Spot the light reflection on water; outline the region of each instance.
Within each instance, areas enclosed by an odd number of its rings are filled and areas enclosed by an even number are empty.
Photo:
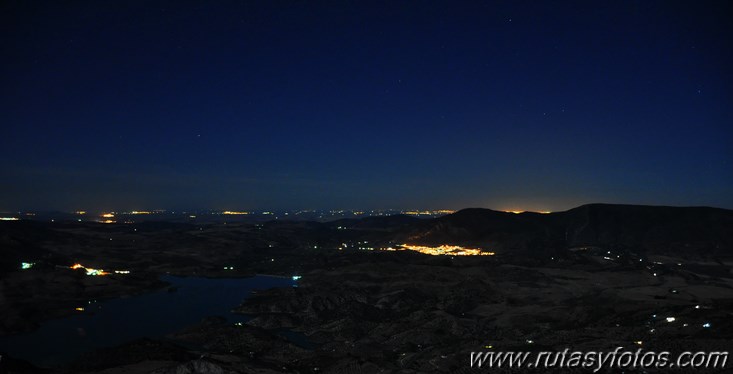
[[[13,357],[23,359],[43,367],[69,362],[82,353],[92,351],[101,347],[110,347],[143,337],[159,338],[201,321],[206,316],[224,316],[231,322],[243,322],[247,320],[246,316],[231,313],[231,309],[237,306],[250,295],[252,290],[292,286],[295,282],[289,278],[258,276],[247,278],[210,279],[210,278],[164,276],[160,278],[178,288],[176,292],[170,292],[166,289],[146,294],[84,305],[84,312],[68,317],[47,321],[41,324],[40,328],[30,333],[0,338],[0,350]]]

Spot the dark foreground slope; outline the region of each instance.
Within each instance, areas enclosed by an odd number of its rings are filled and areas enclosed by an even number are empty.
[[[253,317],[241,327],[213,317],[168,336],[165,341],[145,339],[91,353],[64,367],[50,368],[51,372],[88,373],[295,373],[467,373],[488,371],[469,369],[468,360],[471,351],[599,350],[610,351],[619,346],[629,350],[733,350],[733,212],[724,209],[655,207],[594,204],[552,214],[498,212],[484,209],[468,209],[436,219],[418,220],[407,217],[386,217],[328,222],[273,222],[253,224],[131,224],[109,225],[70,223],[13,222],[0,225],[3,265],[0,275],[0,314],[4,334],[29,328],[44,319],[69,313],[76,302],[92,297],[118,297],[161,286],[156,277],[162,273],[217,277],[245,276],[257,273],[303,275],[298,287],[257,292],[237,309]],[[378,250],[394,243],[471,245],[494,250],[498,255],[474,257],[429,256],[407,251],[391,252]],[[74,262],[105,269],[129,269],[132,274],[91,277],[67,267]],[[39,370],[4,356],[0,369],[16,368],[16,372],[35,372]],[[308,341],[299,343],[283,337],[283,330],[299,332]],[[19,261],[35,261],[33,269],[20,270]]]

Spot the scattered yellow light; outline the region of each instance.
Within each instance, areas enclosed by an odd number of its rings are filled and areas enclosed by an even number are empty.
[[[75,214],[79,215],[83,215],[86,214],[86,211],[76,211]]]
[[[75,310],[78,311],[84,311],[84,308],[82,307],[76,307]]]
[[[515,211],[509,210],[504,212],[518,214],[523,213],[526,211],[513,210]]]
[[[113,220],[103,220],[102,221],[98,221],[99,223],[108,224],[112,224],[117,222]]]
[[[113,218],[115,215],[112,213],[103,213],[101,216],[101,217],[106,218]]]
[[[633,343],[640,346],[644,343],[642,341],[636,341]]]
[[[102,276],[110,274],[102,269],[98,269],[88,268],[82,265],[82,264],[77,263],[69,267],[74,270],[79,269],[83,269],[86,271],[86,275],[95,276]]]
[[[403,214],[408,215],[438,215],[451,214],[455,212],[454,210],[424,210],[422,211],[416,210],[412,211],[407,211],[403,212]]]
[[[147,211],[132,211],[131,214],[136,215],[144,215],[151,214],[151,212]]]
[[[408,250],[430,255],[440,255],[463,256],[490,256],[495,255],[495,252],[484,251],[477,248],[465,248],[461,246],[453,245],[441,245],[436,247],[402,244],[395,248],[391,247],[382,249],[388,251],[395,251]]]
[[[221,213],[227,215],[248,215],[249,213],[250,212],[242,211],[225,211]]]
[[[18,221],[19,219],[20,218],[12,217],[0,217],[0,221]]]

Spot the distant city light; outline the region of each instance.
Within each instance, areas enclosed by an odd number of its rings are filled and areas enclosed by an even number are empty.
[[[666,321],[670,323],[675,321],[677,319],[674,317],[668,317],[667,316]]]
[[[711,326],[711,324],[709,323],[705,323],[701,326],[704,328],[710,328]]]
[[[74,270],[79,269],[83,269],[86,271],[86,275],[93,276],[102,276],[110,274],[102,269],[100,269],[88,268],[78,263],[75,264],[69,267]]]
[[[402,214],[409,215],[413,215],[417,216],[424,215],[431,216],[442,215],[451,214],[455,212],[454,210],[425,210],[421,211],[417,210],[414,210],[410,211],[405,211],[401,212]],[[364,212],[354,212],[354,214],[361,214]]]
[[[295,276],[292,276],[292,280],[295,281],[296,281],[302,278],[302,276],[297,275],[293,275]]]
[[[221,213],[225,215],[248,215],[249,213],[250,212],[242,211],[225,211]]]
[[[106,218],[112,218],[116,216],[112,213],[103,213],[101,216],[101,217]]]
[[[23,269],[23,270],[32,268],[35,264],[36,263],[22,262],[21,263],[21,269]]]
[[[0,221],[18,221],[19,219],[20,218],[12,217],[0,217]]]
[[[101,269],[95,269],[87,268],[86,270],[86,274],[92,276],[100,276],[109,274],[109,273],[104,271]]]
[[[442,245],[435,247],[415,245],[404,244],[394,247],[385,248],[382,250],[391,251],[397,251],[408,250],[430,255],[440,255],[463,256],[490,256],[495,255],[495,252],[484,251],[477,248],[465,248],[461,246],[453,245]]]

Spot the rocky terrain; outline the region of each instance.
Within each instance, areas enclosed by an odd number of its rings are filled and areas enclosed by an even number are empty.
[[[253,317],[241,326],[213,316],[160,340],[141,339],[122,346],[100,350],[48,372],[83,373],[378,373],[481,372],[468,366],[470,351],[598,350],[611,350],[618,346],[651,350],[732,350],[733,331],[733,212],[721,209],[620,206],[598,204],[552,214],[523,213],[519,214],[473,209],[426,221],[401,216],[327,222],[280,222],[200,225],[153,223],[114,225],[67,223],[12,222],[0,224],[0,239],[3,249],[0,309],[5,334],[31,329],[36,323],[69,313],[72,302],[92,297],[112,298],[166,286],[157,280],[157,274],[200,275],[214,277],[248,276],[257,273],[303,275],[297,287],[260,291],[236,309]],[[407,251],[387,252],[378,249],[407,242],[427,245],[451,243],[492,249],[496,256],[430,256]],[[78,262],[94,268],[130,270],[130,274],[90,277],[67,267]],[[0,366],[5,372],[40,372],[34,366],[3,356]],[[36,263],[31,269],[20,270],[20,261]]]

